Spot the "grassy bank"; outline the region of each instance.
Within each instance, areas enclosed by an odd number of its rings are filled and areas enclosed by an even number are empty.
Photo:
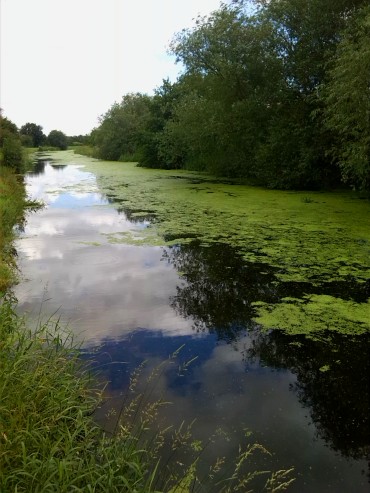
[[[22,320],[15,316],[13,302],[3,301],[0,311],[0,382],[0,492],[69,492],[74,491],[101,492],[150,491],[144,479],[146,470],[145,452],[136,450],[133,442],[105,439],[100,429],[94,424],[92,416],[101,394],[91,389],[88,372],[81,365],[76,348],[68,335],[56,327],[42,326],[35,332],[29,331]]]
[[[96,157],[96,153],[95,148],[91,147],[93,146],[83,145],[76,145],[74,146],[69,146],[68,150],[72,150],[77,154],[85,156],[94,158]]]
[[[13,299],[2,300],[0,310],[0,493],[23,492],[59,492],[155,493],[226,492],[247,491],[265,491],[271,493],[285,491],[291,482],[291,470],[271,471],[251,471],[248,465],[254,454],[269,454],[260,444],[252,444],[240,449],[233,463],[222,456],[201,477],[197,470],[205,447],[200,441],[193,439],[190,426],[182,425],[177,430],[162,425],[158,427],[160,410],[166,403],[162,400],[150,401],[150,390],[160,372],[166,370],[166,363],[173,364],[175,359],[169,360],[155,369],[144,381],[140,379],[140,368],[134,373],[121,410],[115,418],[117,424],[113,434],[108,436],[94,422],[94,412],[101,402],[103,392],[95,389],[88,370],[79,357],[79,348],[74,345],[70,332],[48,323],[35,330],[28,330],[24,320],[15,315]],[[144,392],[139,387],[147,388]]]
[[[12,243],[14,236],[14,226],[22,221],[26,200],[24,188],[23,184],[19,178],[14,173],[11,169],[0,166],[0,293],[3,293],[11,284],[14,280],[14,253]]]

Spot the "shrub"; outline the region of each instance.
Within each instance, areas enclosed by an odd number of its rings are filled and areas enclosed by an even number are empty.
[[[21,142],[18,136],[9,135],[4,139],[3,146],[3,153],[2,164],[13,169],[18,173],[22,173],[24,168],[23,155],[23,150]]]

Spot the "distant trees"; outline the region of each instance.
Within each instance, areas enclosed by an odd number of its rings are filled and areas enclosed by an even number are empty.
[[[62,150],[66,150],[68,146],[68,142],[67,137],[62,131],[56,130],[52,130],[49,134],[47,138],[47,141],[50,146],[58,148]]]
[[[369,167],[370,57],[369,9],[368,0],[254,0],[254,14],[250,9],[252,2],[236,0],[230,5],[224,5],[207,17],[198,17],[194,28],[180,31],[171,43],[170,50],[184,67],[183,73],[173,85],[165,80],[152,97],[140,94],[129,94],[100,118],[100,126],[92,132],[92,141],[103,159],[134,159],[144,166],[171,168],[183,167],[208,171],[223,176],[248,178],[252,182],[275,188],[314,188],[337,185],[341,180],[357,188],[370,189]]]
[[[44,135],[42,126],[38,125],[34,123],[27,123],[20,128],[20,136],[22,141],[25,146],[30,147],[38,147],[42,145],[46,140],[46,136]]]
[[[75,135],[71,136],[67,136],[67,141],[69,146],[73,146],[80,145],[88,144],[89,140],[89,136],[85,135]]]

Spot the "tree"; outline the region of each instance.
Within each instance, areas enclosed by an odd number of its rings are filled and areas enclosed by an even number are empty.
[[[5,138],[11,136],[18,136],[18,129],[17,127],[12,121],[5,117],[3,117],[0,109],[0,147],[2,147]]]
[[[12,168],[18,173],[22,173],[24,169],[24,165],[23,150],[21,142],[19,136],[10,134],[5,137],[3,141],[2,154],[2,165]]]
[[[178,82],[172,84],[168,79],[163,81],[161,86],[155,89],[155,95],[150,99],[149,110],[149,117],[142,131],[139,148],[139,166],[159,168],[165,168],[182,167],[170,160],[168,160],[166,155],[162,153],[161,146],[162,148],[163,132],[166,124],[172,118],[176,102],[181,98],[182,92],[181,84]]]
[[[333,57],[343,28],[365,1],[361,0],[332,0],[261,0],[255,2],[258,7],[254,15],[249,15],[246,1],[238,1],[229,6],[223,6],[208,17],[199,17],[194,29],[183,31],[176,36],[171,48],[177,59],[185,65],[185,78],[196,82],[175,109],[174,116],[166,126],[162,148],[170,158],[181,150],[186,164],[227,176],[246,176],[264,185],[280,188],[313,188],[336,182],[338,175],[327,153],[333,142],[333,137],[323,123],[321,86],[326,82],[328,61]]]
[[[67,136],[62,132],[58,130],[52,130],[49,134],[47,138],[48,143],[53,147],[56,147],[62,150],[63,150],[67,149],[68,145],[67,140]]]
[[[168,125],[165,133],[167,138],[164,148],[171,149],[179,149],[179,145],[174,145],[174,137],[179,139],[180,147],[187,147],[185,159],[187,163],[194,167],[229,176],[247,176],[252,177],[258,174],[254,157],[272,110],[276,107],[276,98],[281,86],[281,63],[273,49],[273,31],[267,23],[260,23],[257,18],[246,14],[237,6],[223,6],[207,18],[199,17],[193,30],[184,30],[176,36],[171,46],[177,60],[185,64],[185,74],[182,79],[184,90],[184,96],[175,108],[174,117]]]
[[[21,127],[20,132],[21,136],[27,136],[31,138],[31,140],[27,140],[28,143],[31,143],[30,147],[37,147],[41,146],[44,142],[46,138],[46,137],[43,132],[42,126],[38,125],[34,123],[27,123]]]
[[[370,5],[360,11],[344,32],[336,54],[332,61],[329,73],[329,80],[324,90],[326,109],[325,107],[326,124],[329,130],[335,134],[336,140],[330,151],[334,159],[339,163],[344,181],[357,188],[370,190]]]
[[[207,171],[223,176],[248,178],[251,182],[275,188],[317,188],[339,184],[341,170],[343,180],[363,188],[369,187],[369,136],[368,22],[366,15],[355,21],[368,7],[368,0],[235,0],[229,5],[223,5],[207,17],[198,17],[194,28],[181,31],[174,38],[170,50],[185,69],[174,85],[165,81],[152,98],[138,94],[126,95],[120,104],[116,103],[101,119],[100,125],[91,136],[100,157],[113,160],[131,157],[144,166],[168,168],[189,168]],[[361,114],[360,121],[352,124],[357,114]],[[251,15],[251,2],[257,7]]]
[[[100,126],[92,132],[93,143],[97,148],[99,158],[111,160],[138,160],[139,156],[138,152],[140,148],[145,130],[147,127],[150,116],[150,112],[149,108],[151,99],[148,95],[137,93],[123,96],[121,103],[115,103],[100,119]]]

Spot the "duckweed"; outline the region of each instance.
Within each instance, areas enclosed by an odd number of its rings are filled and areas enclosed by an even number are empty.
[[[58,160],[73,161],[96,175],[99,188],[118,209],[132,211],[133,219],[139,220],[150,216],[150,225],[136,233],[118,232],[107,236],[107,241],[143,245],[181,245],[197,239],[202,245],[225,243],[236,248],[246,261],[264,263],[276,269],[277,282],[305,282],[318,287],[323,283],[338,281],[365,282],[370,276],[370,202],[350,191],[318,192],[299,192],[271,190],[234,183],[224,183],[209,175],[181,170],[159,170],[138,168],[134,163],[103,162],[65,152],[58,154]],[[293,334],[302,333],[311,334],[327,329],[353,334],[359,334],[370,329],[370,303],[358,303],[327,295],[315,294],[299,299],[292,294],[291,299],[285,298],[273,305],[255,304],[256,322],[267,328],[279,328]]]

